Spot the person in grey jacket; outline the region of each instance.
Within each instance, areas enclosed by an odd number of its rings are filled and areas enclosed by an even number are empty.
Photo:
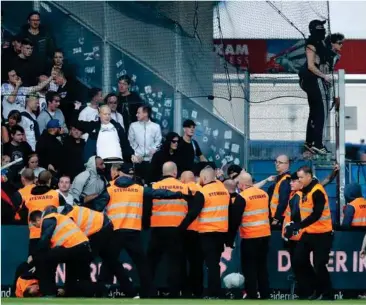
[[[65,122],[65,118],[62,112],[59,108],[61,99],[58,93],[51,91],[47,92],[45,97],[46,99],[47,104],[47,108],[40,113],[37,119],[38,124],[40,132],[41,135],[44,130],[45,130],[48,122],[52,119],[57,119],[59,122],[62,129],[61,130],[61,134],[69,133]]]
[[[97,156],[91,156],[85,166],[86,166],[86,170],[76,176],[72,184],[71,188],[70,193],[73,197],[75,202],[80,205],[84,205],[89,203],[100,195],[105,190],[107,183],[105,179],[103,174],[105,167],[103,160]]]

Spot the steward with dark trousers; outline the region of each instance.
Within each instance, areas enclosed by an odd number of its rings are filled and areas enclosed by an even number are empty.
[[[249,174],[239,176],[239,187],[243,190],[236,199],[232,208],[232,212],[235,216],[235,220],[231,220],[230,229],[231,244],[233,242],[238,228],[240,226],[239,230],[241,239],[241,262],[243,274],[245,278],[245,289],[247,294],[246,298],[251,299],[258,299],[258,291],[260,294],[260,299],[269,299],[269,287],[267,259],[269,248],[269,244],[271,233],[269,219],[270,221],[270,214],[268,206],[268,196],[266,192],[253,186],[252,185],[251,178]],[[244,183],[242,179],[250,178]]]
[[[183,197],[183,193],[174,193],[167,190],[156,190],[146,187],[145,188],[138,184],[133,179],[133,166],[130,164],[122,164],[119,174],[121,176],[115,180],[115,184],[108,188],[109,199],[105,209],[107,215],[112,221],[114,228],[113,238],[110,240],[113,258],[112,262],[118,262],[121,250],[125,249],[135,265],[139,275],[141,289],[140,292],[140,297],[147,297],[151,294],[152,286],[152,278],[150,268],[143,248],[141,236],[143,212],[145,210],[143,206],[145,202],[151,202],[152,199],[178,199]],[[124,290],[130,295],[136,294],[135,290],[131,282],[125,283]]]
[[[195,196],[193,201],[188,201],[188,212],[186,218],[184,219],[179,227],[183,233],[183,248],[182,271],[182,285],[183,297],[192,297],[198,298],[202,297],[203,291],[203,256],[201,246],[200,237],[198,231],[198,216],[203,207],[204,201],[204,197],[200,192],[202,187],[192,181],[188,183],[185,183]],[[192,223],[186,228],[191,219],[194,219]]]
[[[188,204],[186,200],[180,199],[154,199],[152,205],[151,221],[150,225],[152,229],[150,241],[148,248],[148,255],[149,263],[152,273],[153,278],[155,277],[157,268],[163,257],[166,253],[168,265],[168,276],[169,298],[175,298],[179,297],[181,286],[181,262],[183,255],[183,230],[187,229],[189,222],[184,229],[180,226],[186,217],[188,212]],[[169,165],[173,170],[172,176],[166,176],[160,181],[153,184],[153,190],[163,190],[178,191],[184,194],[188,195],[188,187],[180,181],[175,178],[177,170],[175,163],[168,162],[163,165],[163,174],[166,174],[166,168],[170,169]]]
[[[199,231],[204,260],[208,271],[208,289],[207,298],[217,298],[222,297],[220,271],[220,264],[221,255],[224,249],[224,245],[227,237],[229,218],[229,206],[231,202],[229,193],[221,182],[215,180],[215,174],[213,169],[205,169],[201,171],[200,177],[202,188],[202,193],[204,197],[204,205],[199,215],[198,221],[199,223]]]
[[[37,246],[37,242],[38,242],[41,236],[41,229],[33,226],[29,220],[29,215],[34,211],[38,210],[42,212],[44,211],[46,207],[51,205],[55,207],[64,206],[66,202],[63,196],[55,190],[50,188],[51,183],[52,175],[49,171],[44,171],[39,174],[37,185],[32,188],[27,193],[23,193],[24,197],[22,196],[24,203],[22,208],[20,212],[22,218],[28,218],[30,236],[29,234],[30,241],[29,244],[29,255],[33,256]]]
[[[279,222],[282,222],[284,217],[284,213],[287,207],[291,190],[290,187],[290,174],[286,172],[277,176],[272,196],[270,199],[270,205],[271,217]]]
[[[88,239],[85,235],[69,217],[54,212],[50,209],[50,213],[45,212],[45,215],[41,221],[42,212],[38,211],[32,212],[30,216],[34,225],[41,226],[41,238],[38,244],[38,251],[35,257],[35,264],[39,279],[40,290],[43,296],[52,296],[56,295],[56,289],[55,276],[57,265],[61,263],[66,263],[66,275],[65,288],[67,296],[71,297],[80,296],[93,296],[94,292],[90,277],[90,263],[92,259],[92,255]]]
[[[61,214],[66,215],[72,219],[86,236],[88,237],[94,258],[100,256],[104,265],[108,268],[110,273],[114,273],[116,276],[118,281],[122,287],[120,288],[123,290],[123,286],[124,281],[128,281],[128,285],[130,283],[122,265],[115,261],[113,261],[114,257],[111,255],[112,251],[110,242],[113,237],[113,224],[106,214],[92,210],[88,208],[77,206],[66,205],[63,207],[59,207],[58,210]]]
[[[297,278],[299,289],[309,296],[309,299],[331,299],[331,282],[329,273],[326,266],[328,262],[333,239],[333,232],[331,216],[329,205],[328,197],[323,187],[318,181],[313,179],[311,168],[305,167],[299,169],[297,173],[300,181],[304,184],[302,201],[300,208],[301,222],[292,224],[286,229],[286,234],[288,238],[300,229],[304,231],[299,242],[296,247],[294,257],[294,268]],[[313,252],[313,268],[309,268],[310,262],[310,253]]]

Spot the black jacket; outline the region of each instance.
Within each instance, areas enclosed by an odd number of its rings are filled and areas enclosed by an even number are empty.
[[[79,129],[85,133],[89,133],[89,136],[85,146],[84,153],[84,162],[86,163],[90,157],[96,155],[97,148],[96,150],[97,141],[99,133],[101,126],[100,120],[96,121],[89,122],[83,121],[79,121]],[[123,127],[118,123],[112,119],[111,122],[116,129],[118,134],[124,162],[131,162],[131,157],[134,153],[133,149],[132,149],[128,140],[127,135]]]
[[[118,102],[117,111],[122,114],[125,128],[128,132],[130,124],[137,121],[137,117],[136,116],[138,108],[143,104],[143,102],[140,97],[136,92],[131,92],[130,95],[126,96],[119,95],[118,98]]]
[[[63,156],[63,147],[62,143],[58,140],[56,136],[49,134],[47,130],[44,131],[36,144],[36,151],[39,157],[39,165],[47,169],[50,164],[53,165],[56,171],[62,171],[63,159],[69,156]]]
[[[63,168],[63,173],[70,176],[71,181],[80,173],[84,171],[85,167],[84,166],[84,161],[83,157],[84,155],[85,141],[82,139],[80,139],[80,143],[77,143],[75,139],[71,136],[64,137],[63,146],[63,156],[68,158],[64,161]]]

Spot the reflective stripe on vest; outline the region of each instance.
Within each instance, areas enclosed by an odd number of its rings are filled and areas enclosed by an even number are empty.
[[[284,174],[284,175],[275,185],[275,186],[271,199],[270,206],[271,212],[271,216],[274,217],[279,203],[279,192],[281,183],[285,180],[291,176],[288,174]]]
[[[266,237],[271,235],[269,218],[268,197],[267,193],[264,191],[255,187],[249,187],[239,194],[244,198],[246,204],[242,217],[241,225],[239,230],[241,238],[249,239],[252,238]]]
[[[349,205],[353,206],[355,213],[354,213],[352,221],[351,226],[360,227],[366,227],[366,199],[362,198],[357,198],[350,203]]]
[[[223,184],[219,181],[215,181],[206,185],[202,188],[201,192],[204,196],[205,201],[202,209],[198,217],[198,230],[200,233],[217,232],[228,232],[228,216],[229,206],[231,202],[230,195]]]
[[[152,207],[151,227],[175,227],[179,226],[182,221],[187,214],[188,210],[188,206],[186,201],[182,199],[154,199]],[[152,187],[156,190],[161,189],[168,190],[174,192],[180,191],[184,194],[188,194],[188,187],[180,181],[172,177],[168,177],[158,182],[154,183]]]
[[[329,206],[329,200],[327,195],[322,185],[318,183],[313,186],[313,187],[308,194],[306,194],[305,198],[301,201],[300,208],[301,219],[306,219],[313,211],[314,204],[313,199],[313,193],[317,191],[322,192],[326,201],[322,213],[321,217],[316,222],[305,228],[304,227],[304,231],[310,234],[314,234],[331,232],[333,228],[332,227],[332,223],[331,214]]]
[[[141,231],[142,227],[143,200],[144,188],[138,184],[134,184],[124,188],[118,186],[118,181],[115,184],[107,189],[108,193],[110,196],[110,200],[108,204],[105,209],[107,215],[111,220],[113,224],[114,230],[124,229],[135,230]]]

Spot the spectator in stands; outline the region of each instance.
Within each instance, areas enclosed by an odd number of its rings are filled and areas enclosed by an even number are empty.
[[[51,120],[58,120],[60,124],[61,128],[61,134],[68,133],[68,130],[65,122],[65,118],[61,110],[59,109],[58,108],[60,104],[60,96],[55,92],[49,91],[51,92],[47,92],[46,97],[47,105],[47,109],[43,110],[38,117],[37,120],[39,127],[40,134],[43,134],[42,133],[46,127],[48,122]]]
[[[24,166],[28,157],[32,152],[32,148],[27,142],[23,141],[24,131],[23,127],[17,125],[12,128],[10,133],[11,141],[3,145],[3,154],[10,156],[12,162],[22,157],[24,161],[19,164],[13,166],[15,172],[19,172]]]
[[[130,92],[129,90],[131,83],[131,78],[127,75],[122,75],[118,80],[118,104],[117,111],[122,114],[124,122],[125,130],[128,131],[130,124],[136,121],[136,115],[138,108],[142,105],[142,101],[139,95],[135,92]]]
[[[50,90],[50,86],[52,82],[48,84],[43,88],[39,91],[38,90],[37,94],[39,101],[39,107],[38,112],[37,110],[38,116],[43,110],[47,109],[46,94],[49,91],[53,91],[51,90]],[[38,84],[40,84],[48,79],[48,76],[46,75],[40,75],[38,78]]]
[[[23,127],[25,132],[25,139],[29,144],[32,148],[33,151],[35,151],[36,143],[38,140],[40,135],[39,130],[38,123],[36,119],[36,115],[34,114],[37,110],[39,106],[39,102],[37,97],[35,96],[28,96],[26,99],[26,107],[25,111],[21,112],[21,121],[19,125]]]
[[[134,152],[131,147],[124,130],[120,125],[111,119],[111,109],[106,105],[102,105],[99,110],[99,120],[90,122],[79,121],[79,126],[82,131],[88,133],[89,136],[85,146],[84,160],[88,160],[91,156],[96,155],[100,156],[103,159],[118,159],[123,160],[126,162],[131,162],[131,156],[136,161],[137,157],[133,156]]]
[[[100,88],[93,88],[89,90],[89,95],[90,103],[80,112],[79,117],[78,116],[79,121],[87,121],[85,122],[98,121],[99,119],[99,104],[103,102],[102,91]]]
[[[58,87],[57,92],[61,98],[60,106],[59,109],[63,112],[68,128],[73,119],[73,117],[75,106],[74,104],[79,100],[79,94],[77,86],[73,83],[66,79],[63,71],[59,69],[54,69],[56,72],[55,83]]]
[[[57,49],[53,52],[53,56],[52,60],[47,66],[45,70],[46,70],[48,74],[52,69],[58,69],[62,71],[65,76],[69,81],[74,82],[75,80],[75,75],[73,70],[71,66],[64,62],[64,54],[62,50],[61,49]],[[52,84],[52,91],[57,91],[58,87],[56,84]]]
[[[67,162],[64,162],[63,169],[64,174],[70,177],[71,181],[73,181],[74,177],[80,173],[85,170],[84,163],[84,158],[85,140],[82,139],[82,132],[79,127],[79,123],[76,119],[71,125],[69,134],[64,136],[62,139],[63,145],[63,156],[72,156],[72,158],[68,158]]]
[[[84,153],[85,141],[81,138],[82,134],[78,126],[78,122],[76,122],[71,124],[70,135],[66,136],[63,140],[63,156],[72,156],[69,158],[67,158],[67,162],[64,161],[63,172],[70,177],[71,181],[80,173],[84,170],[84,163],[83,159]]]
[[[26,38],[22,40],[22,44],[21,51],[17,57],[15,57],[11,64],[10,68],[13,68],[22,79],[25,86],[33,86],[37,84],[37,76],[40,75],[41,68],[34,58],[32,58],[33,48],[33,44],[30,40]]]
[[[43,171],[47,169],[44,168],[39,166],[39,161],[38,154],[34,153],[33,153],[29,155],[27,161],[27,165],[21,170],[20,174],[21,174],[27,169],[31,169],[33,172],[35,177],[38,178],[39,174]]]
[[[43,132],[38,141],[36,145],[36,151],[39,156],[39,161],[40,165],[44,167],[48,170],[53,172],[59,172],[62,170],[63,160],[68,158],[68,156],[63,156],[63,147],[61,142],[57,138],[61,131],[61,126],[58,120],[52,119],[46,124],[47,131]]]
[[[2,121],[3,125],[2,123],[1,135],[2,143],[4,144],[9,142],[10,140],[10,132],[14,126],[20,125],[19,124],[21,120],[21,115],[19,111],[17,110],[13,110],[9,113],[7,122]]]
[[[54,41],[50,33],[46,28],[41,25],[41,17],[39,12],[33,10],[28,16],[28,24],[23,26],[20,33],[21,37],[27,37],[32,43],[34,47],[34,54],[37,58],[45,60],[47,58],[51,58],[55,49]]]
[[[7,74],[8,79],[7,83],[2,84],[1,88],[2,102],[2,115],[6,118],[11,110],[17,110],[21,112],[25,110],[25,102],[26,96],[41,90],[49,84],[52,80],[55,75],[54,71],[51,76],[46,80],[36,86],[30,87],[26,87],[22,86],[22,79],[19,77],[14,69],[10,69]]]
[[[361,227],[366,228],[366,199],[362,195],[361,185],[355,183],[351,184],[345,186],[344,194],[347,205],[344,211],[344,216],[342,224],[342,227],[347,228],[351,227],[360,229]]]
[[[72,205],[74,204],[74,200],[72,195],[70,193],[71,181],[69,176],[64,175],[62,176],[61,176],[58,183],[58,187],[57,192],[63,196],[67,204]]]
[[[110,107],[111,111],[111,118],[118,123],[126,130],[124,126],[124,123],[122,114],[117,111],[118,98],[116,94],[114,93],[110,93],[105,97],[104,101],[106,105],[107,104]]]
[[[150,120],[151,114],[151,107],[147,105],[145,106],[140,106],[137,111],[137,119],[138,121],[131,124],[129,130],[128,138],[132,148],[138,158],[139,162],[136,166],[136,175],[150,182],[150,162],[153,156],[160,146],[161,144],[162,136],[160,126]]]
[[[102,158],[97,156],[91,156],[88,161],[85,165],[86,169],[74,178],[71,188],[70,193],[73,197],[75,202],[79,205],[84,205],[89,203],[101,194],[106,188],[107,182],[104,177],[105,166]]]
[[[177,151],[179,139],[180,138],[178,134],[174,132],[169,132],[166,136],[165,140],[160,148],[153,156],[151,162],[151,182],[155,182],[160,180],[162,176],[162,167],[165,162],[171,161],[175,163],[179,167],[177,155]]]
[[[183,126],[184,134],[179,143],[178,148],[178,156],[180,168],[179,169],[181,172],[186,171],[192,171],[194,168],[195,158],[198,157],[200,162],[207,162],[207,160],[202,153],[198,143],[192,139],[194,135],[196,125],[194,121],[188,119],[183,122]]]
[[[2,71],[8,72],[5,70],[7,69],[9,64],[11,64],[20,53],[21,51],[22,43],[21,45],[22,37],[19,35],[15,35],[12,39],[11,46],[5,49],[2,49],[1,60],[2,58],[2,64],[6,68]],[[4,74],[2,74],[3,76],[4,78]]]
[[[329,62],[333,63],[330,67],[332,71],[334,67],[339,60],[341,56],[340,57],[340,53],[342,49],[345,38],[344,34],[338,33],[333,33],[328,35],[325,39],[325,45],[331,50]]]

